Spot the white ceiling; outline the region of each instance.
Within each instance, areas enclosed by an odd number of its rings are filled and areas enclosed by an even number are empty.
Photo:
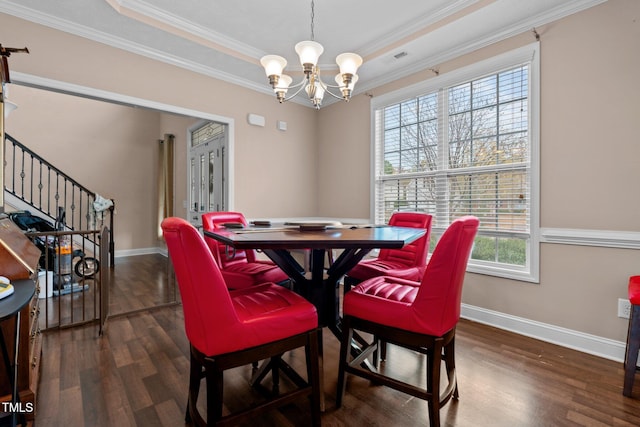
[[[293,0],[181,0],[0,0],[0,12],[8,14],[172,64],[265,93],[272,93],[259,60],[264,54],[277,54],[285,57],[289,64],[286,70],[295,77],[300,68],[293,46],[299,41],[311,39],[311,1]],[[534,42],[534,28],[601,3],[605,0],[315,0],[314,38],[326,48],[320,59],[321,69],[332,78],[337,68],[334,61],[337,54],[348,51],[356,52],[364,58],[355,92],[359,93],[423,69],[435,67],[442,62],[522,32],[530,31]],[[402,52],[407,54],[397,60],[394,56]]]

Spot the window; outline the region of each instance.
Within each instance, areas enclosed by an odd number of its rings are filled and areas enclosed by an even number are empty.
[[[374,218],[377,223],[386,223],[395,210],[410,210],[430,212],[434,215],[433,235],[436,240],[454,219],[464,215],[474,215],[480,219],[480,226],[469,264],[469,271],[531,281],[538,281],[538,124],[538,44],[523,48],[379,98],[373,104],[374,142]]]

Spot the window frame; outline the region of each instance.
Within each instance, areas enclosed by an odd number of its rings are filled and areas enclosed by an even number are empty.
[[[540,77],[539,42],[536,42],[426,80],[373,98],[371,102],[371,156],[370,215],[372,219],[376,219],[376,176],[378,157],[378,140],[380,136],[377,130],[377,114],[386,107],[424,95],[503,71],[509,68],[529,64],[528,92],[530,176],[530,231],[526,246],[527,264],[521,267],[509,264],[469,259],[467,271],[521,281],[539,283],[539,260],[540,256],[539,219],[540,194],[539,190],[540,162]],[[433,228],[433,234],[440,234],[444,229]]]

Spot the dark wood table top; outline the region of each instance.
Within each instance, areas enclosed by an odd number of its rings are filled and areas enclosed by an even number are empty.
[[[205,231],[204,234],[237,249],[312,249],[316,248],[331,249],[338,249],[359,248],[363,249],[384,248],[400,248],[424,235],[425,230],[405,227],[378,226],[330,227],[318,230],[303,230],[297,226],[283,226],[275,225],[271,227],[250,227],[242,229],[232,229],[224,228],[213,231]]]

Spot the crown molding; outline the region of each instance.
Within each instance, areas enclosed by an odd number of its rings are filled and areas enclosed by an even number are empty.
[[[260,83],[154,49],[114,36],[10,2],[0,2],[0,12],[114,47],[152,59],[243,87],[269,96],[273,95],[270,86]],[[570,0],[551,10],[518,22],[490,35],[411,63],[378,77],[360,81],[354,92],[354,96],[410,75],[436,66],[442,63],[527,31],[542,25],[605,2],[607,0]],[[165,23],[174,27],[219,44],[242,55],[258,58],[263,52],[215,32],[172,16],[139,0],[104,0],[113,7],[113,3]],[[432,17],[420,17],[396,33],[388,35],[369,47],[363,48],[362,52],[370,52],[408,36],[425,27],[425,18],[428,25],[474,4],[479,0],[458,0]],[[310,104],[302,97],[289,101],[312,108]],[[326,99],[324,106],[333,104],[332,100]]]
[[[206,40],[219,45],[236,52],[243,56],[251,58],[256,61],[267,53],[220,33],[166,12],[165,10],[155,7],[143,1],[137,0],[103,0],[119,14],[157,28],[164,30],[161,26],[155,25],[155,22],[163,23],[174,29],[180,33],[188,33],[200,39]],[[139,15],[149,18],[152,22],[140,19]],[[173,32],[173,34],[180,35]]]
[[[504,28],[498,32],[483,38],[477,39],[472,42],[414,62],[398,69],[394,72],[388,73],[377,78],[370,79],[364,82],[357,87],[354,94],[362,93],[380,86],[387,84],[415,73],[429,69],[445,62],[494,44],[498,42],[534,29],[535,28],[605,2],[608,0],[573,0],[542,14],[536,15]]]
[[[408,23],[399,28],[394,29],[367,46],[363,46],[357,50],[364,57],[368,56],[395,43],[420,31],[421,30],[430,26],[449,16],[454,14],[478,2],[480,0],[456,0],[447,6],[432,14],[426,14],[418,16]]]
[[[0,3],[0,12],[7,14],[58,30],[117,48],[152,59],[240,86],[266,94],[273,94],[270,88],[247,79],[191,61],[153,49],[131,41],[95,30],[79,24],[58,18],[54,18],[49,15],[41,13],[25,7],[9,3]]]

